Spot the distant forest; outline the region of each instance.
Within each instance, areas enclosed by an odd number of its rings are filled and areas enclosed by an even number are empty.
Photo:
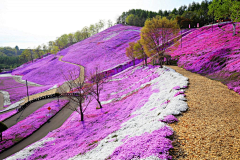
[[[211,1],[205,0],[200,3],[196,2],[193,2],[187,6],[185,5],[182,6],[177,9],[178,8],[174,8],[172,11],[168,10],[170,11],[165,10],[165,11],[160,10],[157,12],[150,11],[139,9],[132,9],[126,12],[123,12],[122,15],[117,18],[117,24],[126,24],[130,25],[143,27],[146,20],[146,19],[155,17],[158,15],[165,17],[170,20],[171,19],[177,19],[178,23],[181,28],[188,28],[190,23],[191,27],[197,27],[197,23],[199,23],[199,27],[200,27],[207,24],[212,23],[214,18],[213,15],[208,16],[208,6],[213,2]],[[179,23],[182,22],[184,23]]]
[[[19,58],[19,57],[23,51],[22,48],[20,51],[18,46],[14,47],[16,48],[6,47],[0,47],[0,69],[8,69],[16,68],[16,67],[21,65],[22,63]],[[0,71],[1,73],[1,70]]]

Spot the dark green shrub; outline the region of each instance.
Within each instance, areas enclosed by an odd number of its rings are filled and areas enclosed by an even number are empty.
[[[8,128],[4,123],[0,122],[0,132],[1,142],[2,140],[2,132],[8,129]]]

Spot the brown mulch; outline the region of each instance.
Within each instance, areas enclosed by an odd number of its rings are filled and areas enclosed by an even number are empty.
[[[208,160],[217,159],[222,160],[229,159],[233,160],[236,159],[240,159],[240,95],[232,90],[229,90],[227,86],[218,81],[212,80],[198,74],[192,73],[176,66],[168,66],[175,70],[179,73],[189,78],[189,86],[185,93],[186,94],[187,102],[190,109],[178,117],[179,122],[171,124],[170,125],[175,132],[173,137],[174,141],[173,144],[174,148],[170,152],[174,159],[191,159]]]

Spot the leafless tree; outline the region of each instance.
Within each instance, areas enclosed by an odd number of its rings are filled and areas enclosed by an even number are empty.
[[[84,79],[83,79],[79,77],[83,75],[77,74],[81,72],[79,71],[78,73],[77,70],[73,70],[68,72],[68,75],[62,73],[66,81],[66,85],[61,87],[61,89],[62,95],[68,97],[71,102],[68,108],[74,111],[78,112],[81,118],[81,121],[84,121],[84,113],[87,108],[89,104],[92,100],[92,95],[91,90],[92,92],[91,85],[92,84],[86,84]]]
[[[93,85],[91,88],[91,93],[94,98],[98,103],[100,108],[102,108],[102,106],[100,100],[100,94],[103,89],[105,83],[106,83],[109,81],[105,78],[107,78],[109,74],[105,72],[101,73],[100,72],[99,68],[100,67],[96,66],[91,74],[90,82],[91,81]]]

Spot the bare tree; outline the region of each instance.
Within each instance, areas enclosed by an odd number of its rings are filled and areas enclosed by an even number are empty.
[[[90,80],[93,84],[94,85],[90,88],[92,89],[91,93],[94,98],[98,103],[100,108],[102,108],[102,106],[100,100],[100,94],[103,89],[105,83],[106,83],[109,81],[105,78],[108,77],[108,73],[105,72],[101,73],[100,72],[99,68],[97,65],[94,69],[94,71],[92,72]]]
[[[79,73],[80,73],[80,70],[77,72],[77,70],[67,72],[70,73],[67,75],[63,74],[66,81],[66,86],[61,87],[61,89],[62,95],[68,97],[71,102],[68,108],[74,111],[78,112],[81,118],[81,121],[84,121],[84,113],[87,108],[89,104],[92,100],[92,95],[91,90],[92,92],[91,85],[92,84],[86,84],[84,80],[85,79],[80,78],[81,75],[77,73]]]

